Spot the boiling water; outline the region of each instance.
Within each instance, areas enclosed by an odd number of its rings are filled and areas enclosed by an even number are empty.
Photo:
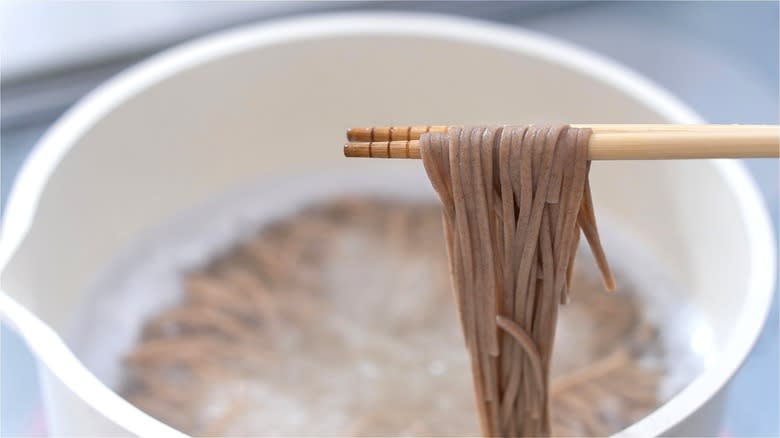
[[[273,365],[257,365],[247,374],[211,379],[202,403],[187,405],[186,417],[198,417],[193,426],[161,411],[149,412],[191,433],[295,435],[398,434],[476,435],[478,431],[471,393],[470,372],[452,297],[447,293],[431,293],[431,289],[446,290],[446,268],[440,230],[428,224],[428,230],[421,230],[405,244],[417,245],[411,251],[398,241],[410,228],[401,223],[393,236],[383,235],[381,228],[340,236],[335,243],[340,257],[331,259],[326,270],[328,287],[303,326],[274,332],[273,342],[258,343],[255,350],[278,359]],[[400,191],[388,192],[386,183],[372,187],[362,179],[360,184],[334,183],[333,175],[325,175],[317,182],[311,177],[306,185],[285,181],[232,195],[192,212],[147,235],[112,262],[94,285],[93,300],[84,306],[69,340],[72,348],[97,376],[117,390],[127,391],[128,378],[120,359],[138,344],[144,322],[180,302],[182,296],[181,277],[187,272],[200,269],[269,222],[294,217],[299,208],[356,192],[345,187],[363,186],[364,195],[397,198]],[[657,390],[659,400],[665,400],[688,383],[703,366],[709,347],[708,328],[680,298],[684,296],[656,258],[642,250],[642,243],[607,218],[600,218],[603,242],[622,290],[637,295],[642,318],[661,329],[657,347],[646,349],[640,360],[667,370]],[[598,344],[599,323],[577,304],[576,286],[573,304],[562,307],[554,356],[553,376],[567,374],[597,359],[593,345]],[[581,255],[575,285],[596,283],[590,259]],[[418,197],[432,201],[431,193],[420,189]],[[296,292],[290,291],[288,302],[295,303]],[[426,256],[419,248],[426,248],[437,256]],[[217,422],[221,430],[207,428]],[[297,304],[291,307],[298,313],[302,307]],[[233,405],[240,399],[241,410]]]

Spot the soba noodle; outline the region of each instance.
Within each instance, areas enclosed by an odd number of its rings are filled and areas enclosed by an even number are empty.
[[[574,258],[581,228],[588,240],[608,289],[613,289],[614,285],[597,233],[588,184],[589,163],[587,157],[590,130],[567,127],[506,126],[502,127],[451,127],[447,134],[431,133],[421,136],[421,152],[426,171],[443,205],[444,227],[452,279],[462,326],[471,360],[475,394],[481,429],[484,436],[548,436],[552,431],[549,390],[551,358],[559,303],[568,302]]]
[[[243,436],[375,436],[380,435],[473,436],[479,433],[469,380],[469,360],[464,350],[449,279],[440,208],[431,203],[362,198],[325,202],[261,227],[258,233],[214,256],[209,263],[182,273],[181,298],[175,306],[161,310],[145,323],[136,345],[125,355],[122,395],[148,413],[188,434]],[[613,434],[655,409],[661,368],[646,366],[644,358],[657,359],[662,353],[653,325],[642,316],[637,286],[621,277],[621,294],[602,294],[597,279],[583,263],[573,271],[572,283],[575,299],[561,310],[561,334],[552,366],[550,394],[554,435],[584,436]]]

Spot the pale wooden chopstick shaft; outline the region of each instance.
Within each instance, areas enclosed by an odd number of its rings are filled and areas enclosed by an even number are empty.
[[[625,134],[620,133],[592,135],[589,147],[589,159],[594,160],[637,160],[672,159],[739,158],[779,157],[780,153],[778,134],[771,135],[725,132],[694,133],[686,132],[672,133],[660,132]]]
[[[780,127],[771,125],[570,125],[591,127],[593,131],[589,145],[589,160],[632,160],[776,157],[780,156]],[[348,157],[397,158],[420,159],[420,147],[419,136],[426,132],[446,132],[447,128],[442,126],[423,127],[354,128],[347,133],[351,142],[345,145],[344,154]],[[373,137],[374,141],[362,140]]]
[[[694,125],[652,124],[571,124],[570,126],[576,128],[591,128],[595,134],[608,133],[641,133],[654,132],[677,133],[742,132],[750,131],[755,135],[778,135],[779,125]],[[418,125],[416,126],[406,126],[351,128],[347,131],[347,139],[351,142],[418,140],[424,132],[446,132],[449,127],[441,125]]]

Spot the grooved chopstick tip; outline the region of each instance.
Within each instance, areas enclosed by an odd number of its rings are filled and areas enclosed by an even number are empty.
[[[343,151],[345,157],[371,157],[371,145],[368,143],[348,143],[350,142],[344,144]]]
[[[353,128],[355,127],[347,129],[347,139],[350,141],[364,141],[371,140],[372,135],[371,134],[372,128]]]

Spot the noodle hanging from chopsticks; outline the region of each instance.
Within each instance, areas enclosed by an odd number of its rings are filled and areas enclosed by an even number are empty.
[[[428,176],[442,203],[444,227],[452,280],[467,348],[471,359],[474,388],[482,433],[486,436],[538,436],[551,434],[550,387],[550,365],[559,303],[568,302],[573,263],[581,229],[587,238],[607,289],[614,290],[614,283],[599,240],[588,181],[589,165],[587,158],[590,130],[559,126],[497,126],[493,127],[450,127],[447,133],[429,133],[421,136],[421,154]]]

